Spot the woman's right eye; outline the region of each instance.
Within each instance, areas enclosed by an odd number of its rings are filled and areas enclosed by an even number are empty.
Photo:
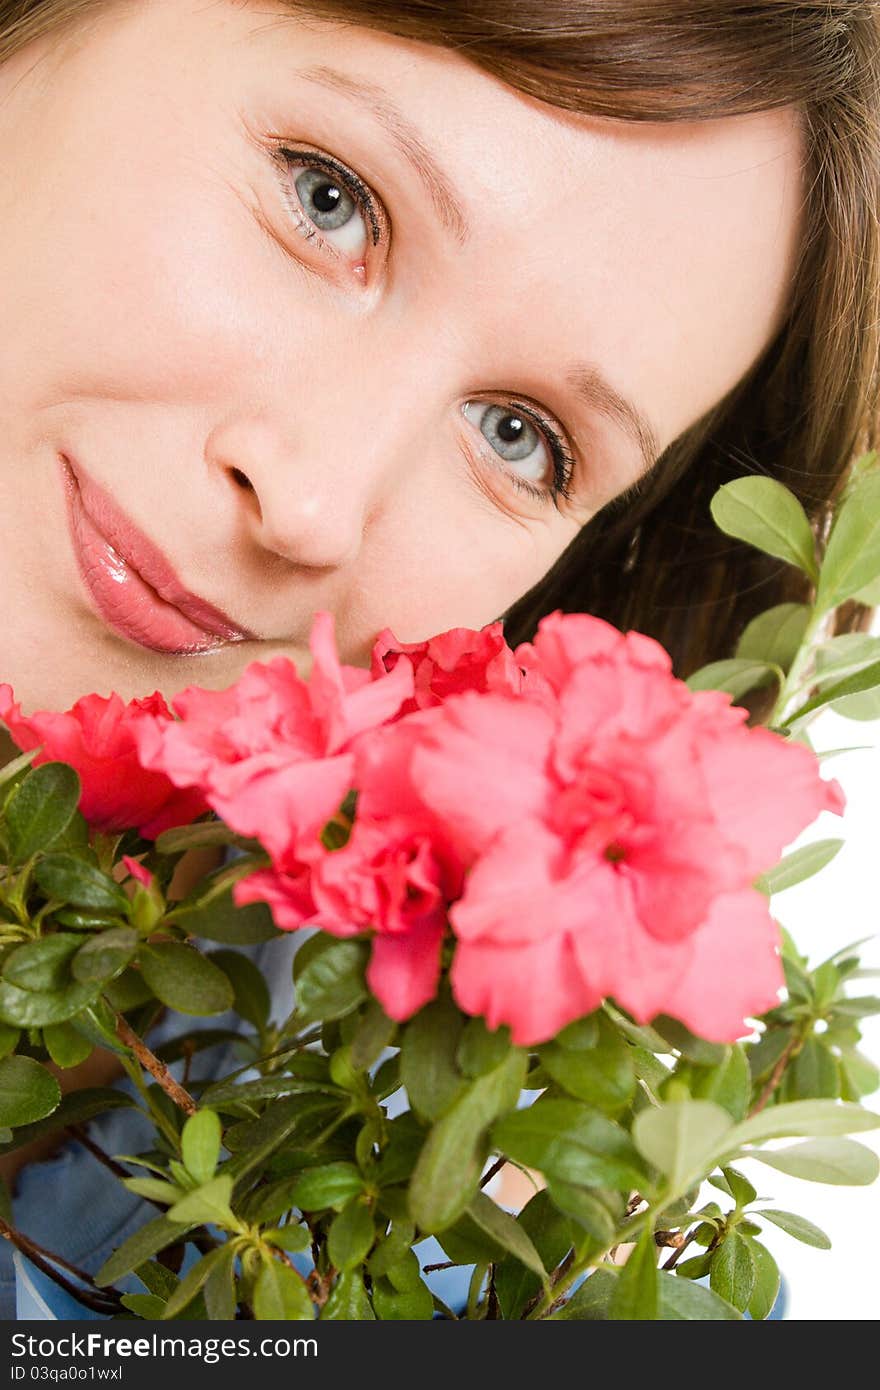
[[[284,188],[300,234],[310,241],[316,239],[335,253],[355,263],[356,268],[364,265],[371,245],[380,241],[384,219],[380,205],[354,173],[327,156],[319,156],[307,151],[280,149],[284,164]]]

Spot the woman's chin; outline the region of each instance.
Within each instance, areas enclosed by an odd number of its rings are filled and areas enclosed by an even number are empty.
[[[307,647],[259,642],[227,643],[207,652],[175,655],[161,654],[115,640],[104,643],[99,640],[77,652],[66,652],[64,661],[55,665],[46,653],[37,660],[12,660],[0,667],[0,682],[8,683],[25,711],[66,709],[85,694],[117,694],[127,701],[160,691],[168,700],[187,686],[197,686],[215,691],[233,684],[253,661],[265,662],[280,656],[292,661],[303,678],[308,678],[313,660]],[[4,745],[0,742],[0,762]]]

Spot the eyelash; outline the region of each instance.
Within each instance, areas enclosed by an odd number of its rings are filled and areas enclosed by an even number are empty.
[[[291,193],[285,174],[295,165],[326,169],[337,178],[356,203],[372,234],[372,245],[378,245],[388,225],[388,219],[367,186],[347,167],[329,156],[306,149],[297,149],[284,145],[276,145],[282,189],[286,201],[307,239],[316,241],[334,255],[338,254],[304,213],[296,195]],[[512,400],[504,403],[511,412],[518,412],[539,428],[548,445],[553,467],[553,481],[550,486],[540,487],[508,469],[500,455],[496,455],[499,469],[518,492],[544,504],[550,500],[557,508],[561,499],[570,499],[570,485],[575,465],[575,458],[564,437],[535,406],[519,400]]]

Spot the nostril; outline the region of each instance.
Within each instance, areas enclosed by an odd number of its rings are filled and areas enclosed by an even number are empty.
[[[246,474],[234,466],[230,471],[231,477],[237,486],[241,489],[248,492],[254,492],[253,486]]]

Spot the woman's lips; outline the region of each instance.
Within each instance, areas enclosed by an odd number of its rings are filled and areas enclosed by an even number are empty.
[[[221,644],[253,639],[251,634],[235,626],[225,614],[185,589],[164,554],[122,512],[111,497],[63,454],[61,458],[73,547],[81,575],[98,613],[116,633],[150,650],[173,654],[191,654],[215,649]]]

